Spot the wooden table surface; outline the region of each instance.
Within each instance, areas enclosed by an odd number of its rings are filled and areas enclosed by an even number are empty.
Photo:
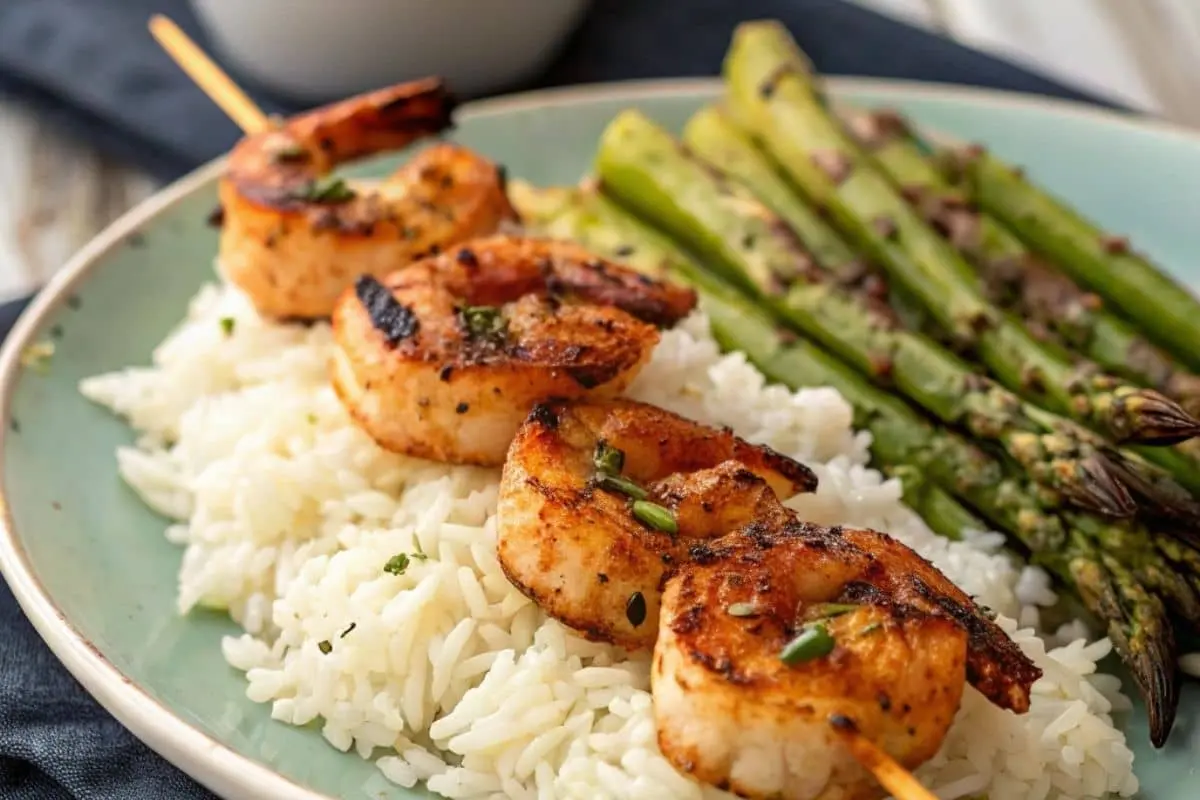
[[[1200,127],[1200,0],[852,0],[943,33],[962,42],[1038,68],[1057,78],[1184,125]],[[157,188],[153,180],[121,165],[105,160],[85,144],[66,138],[23,107],[0,100],[0,203],[0,301],[28,293],[46,280],[67,258],[105,225]]]

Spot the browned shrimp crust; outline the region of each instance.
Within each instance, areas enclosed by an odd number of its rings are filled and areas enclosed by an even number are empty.
[[[646,363],[659,339],[658,325],[671,325],[694,308],[695,294],[681,287],[647,279],[629,269],[599,259],[578,246],[563,242],[497,236],[476,240],[410,266],[379,281],[364,275],[338,302],[332,319],[336,346],[331,369],[334,388],[357,423],[386,449],[455,464],[500,465],[517,429],[535,403],[553,398],[616,395],[623,391]]]
[[[886,596],[891,603],[933,614],[941,614],[955,621],[968,635],[967,680],[996,706],[1023,713],[1029,709],[1031,687],[1041,676],[1041,671],[992,620],[989,614],[931,563],[883,533],[872,530],[841,528],[841,536],[864,552],[887,556],[886,564],[878,557],[858,581],[847,586],[845,597],[853,602],[872,602],[875,595]]]
[[[511,445],[503,471],[498,508],[498,558],[510,581],[552,616],[593,639],[632,648],[651,648],[657,635],[660,587],[694,544],[754,518],[760,502],[816,489],[816,478],[808,468],[766,447],[752,445],[724,430],[704,426],[657,407],[626,399],[537,405]],[[628,496],[599,486],[593,458],[600,443],[624,452],[623,476],[645,487],[650,499],[673,510],[681,521],[678,535],[659,531],[632,518]],[[692,475],[697,491],[685,491],[680,482],[682,475]],[[762,491],[746,492],[747,483]]]
[[[777,533],[730,536],[681,564],[664,591],[662,627],[653,662],[652,680],[660,748],[676,767],[698,779],[749,797],[810,798],[877,798],[884,794],[839,741],[830,719],[846,719],[892,756],[911,769],[935,755],[958,710],[964,685],[967,635],[953,620],[889,602],[831,605],[849,599],[835,588],[855,579],[858,566],[870,557],[835,531],[804,525],[784,515],[768,523]],[[820,620],[836,644],[828,655],[788,665],[780,656],[805,624]]]
[[[453,102],[440,81],[429,79],[402,84],[352,98],[299,115],[266,132],[246,137],[233,149],[219,187],[223,221],[218,262],[223,273],[248,296],[262,315],[279,318],[316,318],[328,316],[338,295],[360,274],[382,276],[413,260],[467,239],[495,232],[503,222],[517,219],[506,195],[503,172],[494,163],[463,147],[442,142],[424,150],[384,181],[333,182],[326,177],[337,166],[361,157],[401,148],[450,128]]]
[[[998,705],[1020,713],[1028,709],[1030,688],[1042,673],[970,599],[910,549],[878,531],[808,525],[777,503],[760,503],[756,518],[733,533],[692,548],[665,582],[659,634],[651,672],[660,749],[678,769],[747,797],[791,800],[877,798],[884,794],[843,745],[832,722],[849,724],[907,767],[914,768],[936,754],[958,710],[966,680]],[[787,661],[788,644],[819,625],[829,639],[828,650]],[[828,756],[813,759],[822,748]]]

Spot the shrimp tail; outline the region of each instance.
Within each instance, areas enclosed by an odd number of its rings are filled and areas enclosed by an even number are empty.
[[[428,77],[383,88],[316,109],[289,120],[288,127],[300,137],[320,142],[325,156],[335,163],[348,161],[381,151],[403,148],[420,139],[448,132],[454,128],[454,114],[460,103],[439,77]],[[353,136],[340,135],[347,130],[353,131]]]

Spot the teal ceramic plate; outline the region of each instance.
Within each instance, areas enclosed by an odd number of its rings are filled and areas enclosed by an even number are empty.
[[[23,607],[49,645],[91,693],[149,745],[223,796],[287,798],[406,798],[424,796],[391,786],[367,763],[329,748],[318,732],[271,722],[268,707],[245,700],[243,678],[222,661],[218,642],[236,627],[218,615],[177,616],[174,610],[179,551],[163,538],[164,521],[145,508],[117,477],[114,449],[132,438],[127,426],[77,393],[80,378],[132,364],[147,364],[153,347],[185,313],[185,303],[209,279],[218,236],[204,221],[216,202],[215,180],[221,165],[212,164],[178,182],[130,213],[86,247],[41,295],[10,337],[0,360],[3,506],[0,566]],[[1045,100],[924,85],[832,79],[833,95],[867,104],[893,105],[924,124],[959,137],[982,141],[1116,232],[1127,234],[1155,259],[1186,280],[1200,284],[1195,215],[1200,206],[1200,138],[1168,127]],[[632,104],[675,129],[718,88],[710,81],[674,81],[551,91],[489,101],[464,108],[455,138],[508,166],[511,174],[539,183],[573,182],[587,170],[598,136],[614,113]],[[1171,744],[1158,753],[1149,747],[1140,708],[1127,723],[1145,799],[1182,800],[1200,798],[1200,782],[1189,751],[1200,716],[1200,691],[1188,686]],[[27,344],[54,336],[57,350],[50,369],[43,374],[21,368],[19,356]],[[394,163],[376,162],[362,171],[390,168]]]

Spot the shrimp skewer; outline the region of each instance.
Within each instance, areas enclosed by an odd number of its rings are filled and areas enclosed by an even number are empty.
[[[209,78],[222,79],[226,96],[217,98],[222,108],[238,108],[244,113],[237,118],[244,125],[262,118],[263,114],[239,92],[230,97],[232,82],[188,40],[185,34],[163,17],[155,17],[156,33],[172,55],[183,60],[182,64],[190,74],[207,73]],[[894,786],[897,796],[909,800],[920,800],[920,787],[913,778],[867,739],[863,738],[848,718],[838,717],[840,733],[856,757],[882,778],[889,787]],[[676,513],[686,518],[695,516],[697,509],[705,514],[711,513],[710,500],[701,499],[688,506],[687,499],[704,496],[705,491],[717,495],[722,494],[720,469],[732,470],[731,478],[745,480],[736,462],[725,461],[708,475],[707,489],[689,496],[684,485],[672,486],[669,478],[663,481],[664,493],[676,492]],[[762,477],[772,490],[785,495],[791,491],[811,491],[815,486],[812,476],[788,467],[785,462],[777,468],[766,468]],[[760,502],[769,505],[771,501],[763,497],[760,487],[758,500],[736,502],[723,508],[740,508],[743,514],[756,508]],[[733,786],[733,776],[716,779],[719,784]],[[746,456],[744,447],[735,440],[731,447]],[[694,770],[694,762],[679,764],[685,770]],[[207,92],[216,84],[209,80],[202,83]],[[662,659],[656,659],[656,675],[661,671]],[[169,35],[164,41],[161,36],[164,28]],[[1027,670],[1021,677],[1031,682]],[[796,795],[776,793],[780,797],[791,797]],[[843,798],[851,798],[855,794],[843,794]],[[669,741],[663,751],[670,751]],[[180,50],[180,44],[191,46]]]
[[[654,407],[625,400],[541,404],[521,428],[508,453],[499,498],[498,555],[508,578],[552,616],[589,637],[633,648],[653,648],[652,689],[661,751],[679,770],[745,796],[791,800],[878,797],[878,789],[854,757],[843,729],[848,726],[909,768],[935,754],[956,714],[966,680],[996,704],[1020,713],[1028,709],[1030,688],[1041,673],[965,593],[907,547],[879,532],[804,524],[781,500],[816,487],[810,472],[789,458]],[[667,516],[637,518],[630,497],[655,503]],[[613,463],[631,489],[610,479]]]
[[[394,273],[381,282],[364,275],[338,302],[332,319],[336,346],[331,368],[333,386],[357,423],[386,449],[454,464],[499,465],[516,431],[535,403],[552,398],[613,396],[623,391],[648,360],[659,339],[658,325],[670,325],[690,312],[696,300],[691,290],[646,279],[633,271],[599,259],[575,245],[544,240],[494,237],[472,241]]]
[[[384,181],[346,181],[328,177],[333,168],[364,156],[399,149],[450,128],[454,103],[439,79],[424,79],[382,89],[310,111],[242,139],[232,151],[219,185],[222,225],[218,263],[225,276],[247,294],[261,315],[277,318],[318,318],[328,316],[338,295],[361,274],[382,276],[413,260],[467,239],[495,232],[503,222],[517,219],[506,195],[502,169],[466,148],[444,142],[424,150]]]

